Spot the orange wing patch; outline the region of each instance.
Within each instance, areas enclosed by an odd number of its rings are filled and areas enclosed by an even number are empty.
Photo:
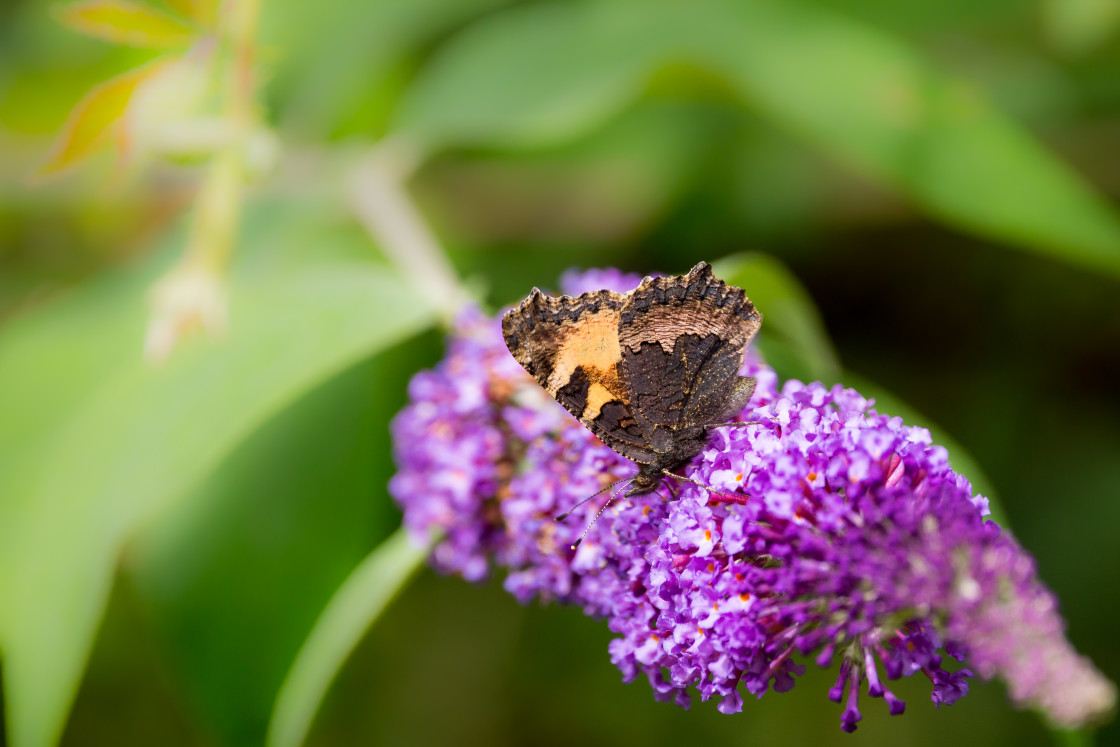
[[[581,412],[571,411],[582,421],[590,421],[599,416],[602,406],[613,400],[624,401],[626,393],[618,372],[621,355],[618,334],[618,310],[604,310],[581,318],[579,326],[567,325],[562,329],[553,370],[544,386],[551,396],[558,398],[561,390],[571,382],[578,369],[582,369],[588,380],[586,391],[572,404],[582,404]]]
[[[575,322],[564,324],[558,331],[558,342],[553,369],[544,387],[552,394],[569,381],[576,368],[583,367],[597,381],[604,381],[609,377],[617,381],[617,364],[622,360],[618,332],[619,309],[603,309],[597,312],[580,317],[578,327]]]
[[[503,316],[503,333],[507,346],[516,359],[555,399],[605,443],[627,458],[644,463],[652,458],[630,409],[629,396],[620,372],[621,350],[618,331],[621,309],[627,297],[607,290],[583,294],[579,297],[549,297],[535,289],[522,303]]]
[[[515,357],[542,386],[574,415],[583,421],[594,420],[606,403],[616,400],[625,401],[625,391],[618,371],[621,355],[618,333],[619,317],[624,297],[607,290],[576,297],[549,297],[535,289],[521,305],[507,313],[503,319],[503,332],[507,345]]]

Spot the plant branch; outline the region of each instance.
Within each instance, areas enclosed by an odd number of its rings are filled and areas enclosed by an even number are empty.
[[[399,140],[386,140],[372,149],[359,163],[350,175],[348,188],[351,206],[357,216],[384,252],[414,284],[418,293],[448,320],[470,299],[434,234],[425,222],[407,191],[405,183],[414,170],[419,159],[419,152],[407,142]]]

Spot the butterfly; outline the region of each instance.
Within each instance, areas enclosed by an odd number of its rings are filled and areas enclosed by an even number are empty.
[[[503,337],[512,355],[540,385],[606,445],[640,467],[625,496],[653,493],[666,475],[684,480],[674,473],[704,449],[712,428],[719,427],[743,411],[754,391],[755,378],[739,376],[747,346],[758,331],[763,318],[742,290],[716,279],[709,264],[700,261],[686,276],[646,277],[637,288],[623,295],[606,289],[575,296],[550,297],[536,288],[516,307],[505,313],[502,322]]]

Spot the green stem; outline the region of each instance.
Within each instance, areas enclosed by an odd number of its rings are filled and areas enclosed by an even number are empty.
[[[240,221],[245,179],[245,143],[256,124],[254,60],[255,40],[262,0],[237,0],[229,6],[222,33],[230,51],[225,57],[222,79],[226,81],[225,98],[225,115],[234,127],[234,138],[214,155],[199,197],[184,260],[185,264],[199,266],[215,274],[224,271],[232,251]]]
[[[387,140],[372,149],[352,172],[349,187],[353,210],[387,257],[411,280],[417,293],[440,312],[445,322],[449,321],[470,298],[432,230],[426,223],[407,191],[406,182],[423,155],[412,144],[401,140]]]
[[[184,260],[185,264],[196,265],[216,274],[224,269],[231,253],[240,218],[243,187],[243,161],[239,148],[227,147],[215,154],[210,165],[202,188],[198,196],[195,216],[192,223]]]

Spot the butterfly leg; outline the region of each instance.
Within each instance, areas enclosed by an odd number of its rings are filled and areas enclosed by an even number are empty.
[[[749,422],[736,422],[712,424],[704,426],[708,428],[733,428],[746,427],[754,425],[765,425],[772,421],[751,421]]]
[[[710,492],[718,492],[710,486],[698,481],[672,472],[667,469],[663,469],[662,472],[665,476],[684,482],[688,482],[698,486],[704,488]]]
[[[688,482],[703,488],[708,491],[711,495],[721,497],[714,502],[735,503],[746,504],[748,497],[740,494],[727,493],[716,489],[711,486],[693,479],[682,476],[667,470],[661,470],[664,475],[683,482]],[[711,498],[709,502],[713,502]]]

